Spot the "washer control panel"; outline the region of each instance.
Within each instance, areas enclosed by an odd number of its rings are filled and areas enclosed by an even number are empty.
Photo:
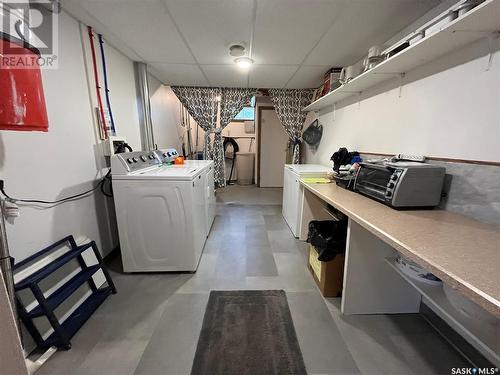
[[[122,153],[113,155],[111,159],[111,167],[113,175],[121,175],[126,174],[137,171],[157,165],[161,165],[161,160],[157,155],[155,151],[137,151],[139,152]]]
[[[163,163],[173,163],[175,159],[179,156],[179,154],[177,150],[173,148],[168,148],[170,149],[157,150],[153,151],[156,155],[162,162]]]

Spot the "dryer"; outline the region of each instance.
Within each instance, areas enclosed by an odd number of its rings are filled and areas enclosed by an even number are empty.
[[[215,190],[214,169],[214,162],[211,160],[185,160],[183,165],[188,168],[191,167],[199,167],[203,169],[203,176],[206,180],[204,184],[206,187],[205,197],[206,201],[206,219],[207,237],[215,218],[216,210]],[[173,148],[168,149],[154,150],[153,152],[162,162],[164,166],[171,165],[175,158],[179,156],[177,150]],[[183,166],[173,165],[175,169]]]
[[[209,205],[216,205],[213,193],[213,162],[193,163],[189,162],[183,165],[164,165],[158,156],[152,152],[136,152],[119,154],[112,157],[112,168],[113,190],[124,272],[196,271],[206,239],[215,215],[215,207],[213,207],[213,215]]]

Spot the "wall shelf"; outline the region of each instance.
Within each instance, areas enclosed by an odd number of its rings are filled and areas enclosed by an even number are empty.
[[[455,309],[446,296],[441,285],[437,286],[424,283],[415,280],[411,278],[404,273],[397,267],[395,258],[385,258],[386,263],[416,289],[426,300],[427,305],[473,346],[492,362],[498,365],[500,361],[498,334],[498,330],[488,330],[484,325],[476,324],[471,324],[471,320]]]
[[[371,69],[358,76],[346,84],[332,91],[304,108],[303,111],[318,111],[345,99],[359,94],[368,89],[385,81],[403,74],[453,51],[500,31],[500,0],[486,0],[472,10],[447,24],[440,30],[427,36]]]

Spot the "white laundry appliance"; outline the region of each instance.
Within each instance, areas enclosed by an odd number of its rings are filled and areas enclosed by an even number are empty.
[[[213,161],[189,161],[182,165],[163,164],[155,152],[144,152],[143,151],[113,155],[111,164],[112,168],[113,190],[124,272],[196,271],[208,233],[215,217],[215,205],[213,167]]]
[[[302,205],[304,192],[303,188],[300,184],[300,178],[305,177],[326,177],[327,172],[331,171],[331,168],[322,165],[312,164],[286,164],[284,168],[283,198],[282,213],[284,218],[295,237],[299,237],[301,231],[300,224],[302,213]]]
[[[206,219],[207,237],[212,226],[215,217],[216,211],[215,189],[214,170],[214,162],[211,160],[184,160],[184,165],[174,165],[173,168],[179,168],[183,167],[188,168],[194,167],[203,169],[203,176],[206,172]],[[153,150],[154,154],[165,164],[171,164],[179,155],[176,149],[170,148],[172,149]]]

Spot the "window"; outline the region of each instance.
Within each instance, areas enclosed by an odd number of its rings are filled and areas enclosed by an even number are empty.
[[[255,120],[255,97],[252,97],[250,104],[250,106],[247,106],[242,109],[239,114],[235,116],[234,120],[238,121],[251,121]]]
[[[235,116],[234,120],[238,120],[242,121],[247,120],[254,120],[255,115],[255,111],[253,107],[245,107]]]

